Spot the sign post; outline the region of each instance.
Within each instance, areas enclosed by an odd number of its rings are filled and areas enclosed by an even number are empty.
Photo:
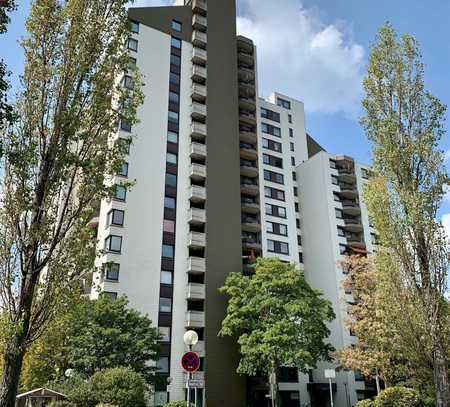
[[[333,380],[336,376],[336,371],[333,369],[325,369],[324,374],[325,378],[328,378],[329,382],[329,386],[330,396],[331,407],[334,407],[333,397],[332,384],[332,378]]]
[[[187,372],[188,376],[187,385],[187,389],[188,407],[190,407],[190,388],[192,383],[191,374],[195,372],[199,369],[200,365],[200,359],[197,353],[190,351],[185,353],[182,357],[181,362],[183,369]],[[195,390],[195,395],[197,394],[196,390],[197,386],[192,386]]]

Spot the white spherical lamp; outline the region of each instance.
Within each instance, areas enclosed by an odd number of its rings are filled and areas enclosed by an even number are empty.
[[[186,331],[183,337],[184,343],[188,346],[193,346],[197,344],[198,342],[198,335],[195,331],[191,330],[187,331]]]

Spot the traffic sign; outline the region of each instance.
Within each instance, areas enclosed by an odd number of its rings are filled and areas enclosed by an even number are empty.
[[[198,370],[200,366],[200,359],[197,353],[193,352],[187,352],[182,356],[181,363],[182,366],[185,371],[192,373]]]
[[[187,385],[191,388],[204,388],[204,379],[189,379]]]

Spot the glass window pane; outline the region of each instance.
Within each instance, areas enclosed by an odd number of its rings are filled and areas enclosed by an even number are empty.
[[[166,160],[167,163],[173,164],[177,164],[177,155],[172,153],[167,153]]]
[[[168,373],[169,371],[169,358],[167,357],[160,357],[156,363],[157,371],[161,373]]]
[[[170,62],[172,65],[179,66],[181,65],[181,58],[179,56],[175,55],[171,55],[170,60]]]
[[[180,82],[180,75],[174,73],[170,73],[170,83],[173,84],[179,84]]]
[[[138,41],[134,39],[130,38],[128,40],[128,49],[132,50],[133,51],[137,51],[138,49]]]
[[[120,185],[116,185],[115,188],[115,199],[123,201],[125,201],[126,197],[126,189],[124,186]]]
[[[167,208],[171,209],[175,209],[176,206],[176,202],[174,198],[170,197],[165,197],[164,202],[164,207]]]
[[[127,177],[128,175],[128,168],[129,164],[127,162],[123,162],[121,168],[119,171],[118,175],[120,176]]]
[[[172,300],[169,298],[160,297],[160,306],[159,308],[160,312],[171,312],[172,308]]]
[[[178,142],[178,134],[174,132],[170,131],[168,131],[168,142],[174,143],[177,144]]]
[[[105,264],[105,271],[106,279],[110,281],[118,281],[119,277],[119,275],[120,265],[117,263],[109,263]]]
[[[160,342],[169,342],[170,340],[170,327],[158,327],[159,335],[160,336],[159,339]]]
[[[173,30],[180,32],[182,31],[182,24],[179,22],[175,20],[172,20],[172,22],[171,26]]]
[[[174,37],[172,37],[171,40],[171,46],[178,49],[181,49],[181,40]]]
[[[138,23],[134,21],[130,21],[131,29],[132,32],[135,33],[139,33],[139,23]]]
[[[165,178],[166,182],[166,185],[174,187],[176,187],[177,183],[177,179],[176,175],[167,173]]]
[[[179,114],[177,112],[169,111],[168,116],[169,121],[173,123],[178,123],[179,118]]]
[[[162,285],[163,284],[172,285],[172,272],[168,271],[161,271],[161,277],[160,281]]]
[[[172,220],[166,220],[166,218],[163,222],[163,231],[165,232],[174,233],[175,231],[175,222]]]
[[[175,92],[169,92],[169,101],[173,103],[179,103],[179,94]]]
[[[174,246],[170,245],[163,245],[162,248],[162,256],[166,258],[173,258],[174,256]]]
[[[131,132],[131,124],[123,120],[121,120],[120,127],[120,129],[127,132]]]

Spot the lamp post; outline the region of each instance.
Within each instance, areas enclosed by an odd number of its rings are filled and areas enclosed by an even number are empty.
[[[329,381],[329,385],[330,397],[331,407],[334,407],[333,397],[332,384],[332,378],[333,380],[336,376],[336,372],[335,369],[325,369],[324,373],[325,379],[326,377]]]
[[[186,331],[183,337],[184,342],[186,346],[188,346],[189,351],[191,351],[192,350],[192,346],[196,345],[198,342],[198,335],[195,331],[191,330],[187,330],[189,331]],[[189,381],[191,377],[191,373],[189,372],[188,371],[187,388],[187,406],[190,407],[190,390]]]

